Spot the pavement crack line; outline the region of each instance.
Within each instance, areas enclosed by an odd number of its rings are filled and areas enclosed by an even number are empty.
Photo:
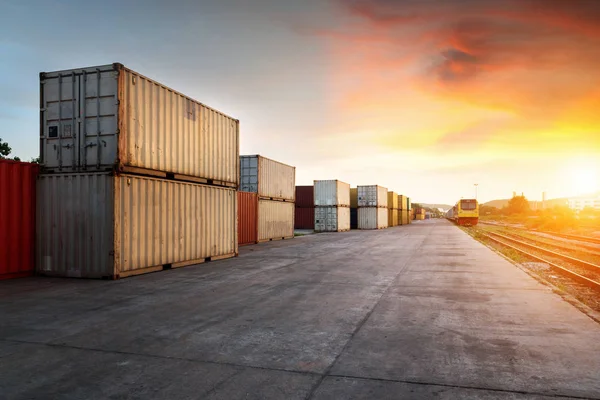
[[[387,287],[379,297],[372,307],[357,325],[346,342],[343,347],[325,371],[314,384],[306,397],[307,400],[312,398],[317,390],[321,385],[325,378],[330,375],[331,371],[341,356],[346,350],[351,343],[355,336],[361,329],[370,317],[381,301],[394,285],[394,283],[403,272],[405,271],[424,245],[425,236],[414,250],[410,257],[406,260],[398,272],[390,282]]]
[[[488,387],[471,386],[467,385],[451,384],[419,381],[396,379],[378,378],[336,374],[332,374],[328,377],[336,378],[362,380],[392,383],[401,383],[424,386],[434,386],[450,388],[464,389],[496,392],[540,396],[544,397],[561,399],[564,398],[569,399],[592,400],[600,400],[600,397],[585,397],[573,395],[546,393],[532,391],[508,389],[504,389]]]
[[[166,356],[154,354],[129,352],[125,351],[94,348],[68,345],[64,344],[48,343],[30,341],[11,339],[0,339],[0,342],[5,342],[27,344],[54,348],[75,349],[73,350],[87,351],[111,354],[125,355],[177,361],[182,361],[201,364],[209,364],[223,366],[227,366],[235,368],[244,368],[268,371],[293,373],[308,376],[320,376],[321,374],[317,372],[303,371],[280,368],[258,366],[239,364],[235,363],[196,359],[172,356]]]

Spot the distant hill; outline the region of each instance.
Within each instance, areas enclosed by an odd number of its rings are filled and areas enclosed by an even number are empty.
[[[417,203],[424,207],[428,208],[432,208],[435,209],[440,208],[444,210],[448,210],[453,207],[453,206],[445,204],[433,204],[421,203]]]
[[[508,205],[509,199],[501,199],[497,200],[492,200],[482,204],[486,206],[495,207],[500,209]],[[557,205],[566,205],[567,201],[567,198],[559,198],[555,199],[550,199],[546,200],[545,205],[546,208],[551,208]],[[531,209],[535,209],[541,207],[542,201],[529,201]]]

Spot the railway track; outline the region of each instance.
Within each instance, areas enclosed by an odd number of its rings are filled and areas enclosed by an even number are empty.
[[[508,236],[493,232],[484,231],[480,229],[472,229],[479,234],[494,242],[511,249],[527,257],[547,264],[562,274],[567,276],[576,281],[596,290],[600,290],[600,282],[597,277],[600,277],[600,265],[566,255],[513,238]],[[558,263],[547,258],[557,259],[567,263],[567,266],[556,264]],[[578,267],[581,271],[577,272],[567,267],[569,265]],[[592,275],[595,277],[584,276],[584,270],[586,275]],[[536,251],[539,254],[534,254],[530,251]],[[540,257],[540,253],[548,257]]]
[[[481,221],[478,223],[485,225],[495,226],[517,230],[520,230],[537,234],[542,234],[546,235],[559,237],[572,240],[589,243],[596,244],[600,244],[600,238],[593,237],[568,234],[536,230],[534,229],[529,229],[521,227],[499,223],[494,223],[485,221]]]

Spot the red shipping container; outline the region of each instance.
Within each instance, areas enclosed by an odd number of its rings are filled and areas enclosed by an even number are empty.
[[[238,225],[238,245],[253,244],[258,242],[258,197],[257,193],[251,192],[245,192],[237,191],[238,209],[237,208]]]
[[[9,160],[0,159],[0,280],[32,275],[34,271],[35,217],[36,207],[36,179],[39,172],[39,165]]]
[[[296,186],[296,208],[300,207],[305,208],[310,208],[314,207],[314,186]]]
[[[314,219],[315,211],[314,207],[309,208],[305,208],[295,207],[295,220],[294,229],[314,229]]]

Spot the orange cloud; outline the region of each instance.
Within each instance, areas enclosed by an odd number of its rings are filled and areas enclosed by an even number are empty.
[[[598,122],[592,112],[572,111],[579,104],[591,110],[594,103],[589,98],[589,89],[600,84],[600,23],[600,2],[581,0],[464,0],[460,1],[404,0],[339,0],[347,19],[339,28],[319,31],[330,42],[335,74],[331,79],[340,108],[356,126],[362,124],[384,134],[378,140],[390,143],[403,141],[394,137],[418,134],[429,137],[429,142],[442,144],[455,143],[457,137],[470,137],[481,146],[491,142],[524,145],[523,135],[566,139],[565,121],[578,115],[586,120],[578,122],[590,132]],[[498,123],[496,112],[511,116],[510,122]],[[580,129],[569,134],[590,137]],[[457,114],[464,118],[462,124],[456,120]],[[558,140],[548,140],[555,147]],[[562,133],[556,134],[559,125]]]

